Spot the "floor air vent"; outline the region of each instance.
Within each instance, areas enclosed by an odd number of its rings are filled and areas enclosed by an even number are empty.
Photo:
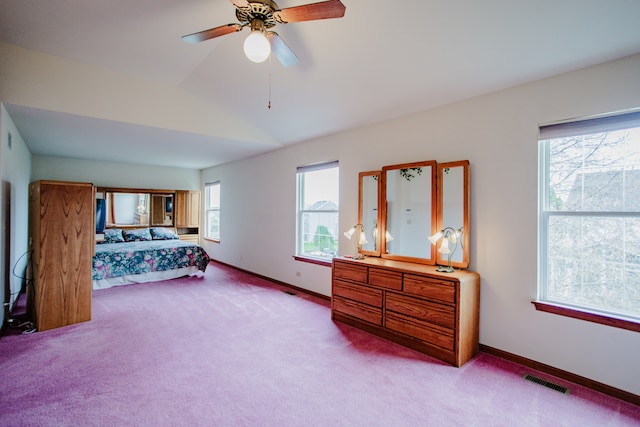
[[[546,387],[565,394],[569,394],[569,388],[553,383],[528,374],[524,376],[524,379]]]

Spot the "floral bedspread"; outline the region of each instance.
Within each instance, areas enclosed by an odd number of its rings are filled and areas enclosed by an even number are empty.
[[[205,250],[197,244],[180,240],[153,240],[135,242],[100,244],[96,245],[96,253],[93,259],[92,280],[99,280],[131,274],[137,274],[158,271],[165,271],[184,267],[197,266],[200,271],[205,271],[210,259]]]

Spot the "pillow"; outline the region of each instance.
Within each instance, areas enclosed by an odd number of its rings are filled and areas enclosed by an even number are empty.
[[[122,230],[117,228],[113,228],[111,229],[105,229],[104,234],[104,243],[120,243],[125,241],[124,239]]]
[[[149,230],[153,240],[168,240],[179,239],[179,236],[171,228],[163,227],[153,227]]]
[[[139,229],[129,229],[122,232],[125,241],[129,242],[134,241],[148,241],[152,240],[150,232],[148,228],[143,228]]]

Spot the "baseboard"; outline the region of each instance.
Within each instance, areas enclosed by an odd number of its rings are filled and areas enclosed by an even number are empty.
[[[251,271],[240,268],[236,266],[212,259],[211,261],[234,269],[254,276],[260,278],[278,285],[286,287],[301,293],[305,293],[312,296],[322,299],[326,301],[331,301],[331,297],[289,284],[266,276],[261,275]]]
[[[607,385],[551,366],[495,348],[486,345],[480,344],[480,351],[518,364],[571,382],[602,393],[621,400],[640,406],[640,396]]]

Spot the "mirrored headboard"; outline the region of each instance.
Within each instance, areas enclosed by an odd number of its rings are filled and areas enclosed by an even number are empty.
[[[119,228],[151,226],[174,226],[173,207],[176,192],[168,190],[134,189],[123,188],[97,188],[98,197],[106,198],[106,228],[120,227]]]

